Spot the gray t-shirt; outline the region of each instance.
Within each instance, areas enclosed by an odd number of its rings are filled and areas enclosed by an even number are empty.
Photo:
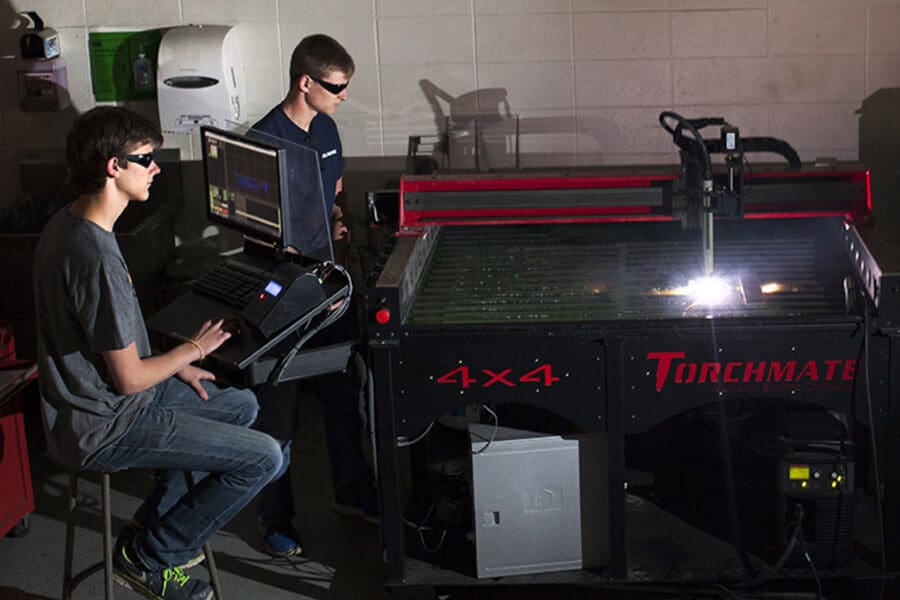
[[[34,259],[34,286],[38,335],[38,362],[42,412],[49,456],[63,466],[78,467],[86,465],[97,452],[124,435],[142,408],[151,402],[154,396],[154,388],[132,395],[122,395],[115,388],[100,352],[125,348],[134,341],[141,358],[151,354],[146,328],[131,279],[114,235],[93,223],[76,217],[65,207],[52,216],[45,227],[37,246]]]

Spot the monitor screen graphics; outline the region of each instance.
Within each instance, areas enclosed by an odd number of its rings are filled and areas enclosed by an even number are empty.
[[[210,221],[240,232],[252,240],[281,249],[291,245],[290,228],[285,225],[290,222],[290,204],[287,189],[286,150],[277,146],[236,132],[204,126],[201,130],[207,216]]]
[[[230,129],[241,134],[250,140],[283,150],[285,158],[286,187],[282,189],[283,221],[285,230],[284,237],[290,239],[290,246],[298,253],[314,261],[333,260],[331,211],[324,197],[319,152],[314,143],[308,145],[277,135],[235,123],[229,123]]]

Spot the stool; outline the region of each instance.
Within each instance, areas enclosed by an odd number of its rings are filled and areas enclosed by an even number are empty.
[[[110,473],[101,471],[101,498],[102,520],[103,560],[73,574],[73,559],[76,511],[80,506],[77,499],[77,491],[80,472],[72,471],[69,475],[67,506],[67,517],[62,600],[71,600],[75,588],[91,575],[103,569],[104,574],[105,600],[113,600],[113,548],[110,489]],[[209,572],[212,586],[217,600],[223,600],[218,574],[210,544],[206,543],[203,547],[206,566]],[[193,488],[193,479],[190,472],[186,470],[185,477],[189,489]]]

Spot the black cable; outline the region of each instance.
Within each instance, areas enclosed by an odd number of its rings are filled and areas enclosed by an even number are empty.
[[[679,139],[683,137],[680,131],[682,127],[686,128],[694,136],[694,140],[699,147],[704,169],[703,176],[704,180],[708,181],[712,181],[712,170],[710,156],[703,138],[691,121],[672,111],[662,111],[659,116],[659,121],[662,127],[672,135],[676,143],[680,148]],[[667,120],[669,119],[673,119],[679,122],[678,128],[672,129]]]
[[[872,401],[869,360],[869,347],[870,327],[868,299],[863,296],[864,314],[863,366],[868,426],[870,433],[869,437],[874,477],[874,491],[880,541],[880,587],[878,599],[883,598],[886,587],[886,556],[884,523],[882,511],[880,478],[878,473],[879,465],[875,435],[875,430]]]
[[[764,583],[781,570],[793,552],[799,540],[802,524],[805,517],[805,512],[801,503],[795,503],[792,514],[793,524],[788,537],[788,542],[781,554],[775,563],[765,568],[752,580],[740,583],[735,587],[742,588],[750,588],[758,586]]]
[[[417,533],[422,547],[427,553],[432,554],[439,552],[446,538],[448,531],[446,528],[442,528],[440,537],[437,542],[437,546],[430,548],[425,538],[425,533],[432,531],[432,528],[426,524],[430,518],[436,506],[433,502],[422,520],[419,524],[409,520],[401,514],[401,517],[406,525],[414,529]]]
[[[431,431],[435,423],[434,419],[428,425],[425,430],[413,438],[411,439],[406,436],[398,436],[397,441],[397,447],[405,447],[413,445],[424,439]]]
[[[745,185],[745,181],[750,178],[752,178],[753,173],[752,168],[752,164],[747,158],[746,153],[743,156],[743,162],[747,169],[747,173],[745,176],[742,172],[742,177],[741,186],[742,192],[741,196],[744,201],[750,194],[753,189],[753,185]]]
[[[754,570],[745,547],[738,518],[737,499],[735,491],[734,469],[729,434],[729,429],[724,396],[719,396],[718,415],[720,442],[722,449],[722,474],[724,481],[724,487],[726,495],[726,504],[728,512],[728,523],[731,540],[746,576],[752,578]]]
[[[494,421],[494,426],[492,430],[490,438],[486,441],[485,446],[476,451],[472,452],[473,455],[481,454],[483,452],[492,444],[494,440],[499,427],[499,419],[497,413],[495,412],[486,405],[482,404],[481,406],[493,417]]]
[[[351,279],[345,268],[337,264],[329,263],[329,269],[335,269],[341,272],[347,283],[347,290],[339,307],[314,327],[310,329],[297,341],[289,351],[278,360],[269,377],[269,381],[273,387],[279,383],[284,372],[290,363],[303,346],[315,335],[342,317],[350,306],[353,287]],[[319,310],[327,309],[327,305]]]
[[[822,594],[822,585],[818,573],[812,560],[808,552],[805,541],[801,535],[799,538],[800,548],[803,556],[810,568],[816,584],[817,590],[817,599],[824,600]]]
[[[801,168],[802,164],[799,156],[794,148],[788,142],[776,138],[766,137],[746,137],[741,139],[741,150],[743,154],[763,152],[776,154],[784,158],[787,162],[787,168],[790,170],[797,170]],[[705,141],[708,153],[723,153],[727,152],[723,140],[714,139]]]

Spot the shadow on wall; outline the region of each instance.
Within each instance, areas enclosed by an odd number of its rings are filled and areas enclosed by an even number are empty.
[[[866,98],[857,112],[859,116],[859,159],[868,165],[871,173],[873,197],[873,211],[881,236],[887,240],[900,241],[900,88],[881,88]]]
[[[419,154],[429,151],[441,169],[460,171],[516,170],[533,166],[570,166],[575,160],[575,120],[570,117],[522,118],[511,112],[507,90],[503,88],[481,88],[454,97],[428,79],[421,79],[419,85],[434,115],[436,136],[411,136],[409,154]],[[530,153],[522,144],[523,139],[532,140],[540,136],[538,153]],[[416,170],[422,171],[421,163]]]

